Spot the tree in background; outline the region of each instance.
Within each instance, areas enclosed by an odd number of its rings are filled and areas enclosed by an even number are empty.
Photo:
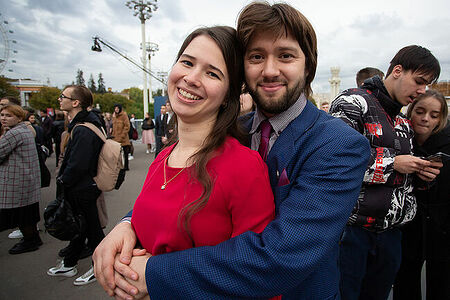
[[[91,72],[88,82],[88,87],[92,93],[96,93],[97,91],[96,85],[92,74]]]
[[[158,90],[152,92],[152,97],[161,96],[162,96],[162,94],[163,90],[160,88],[156,89]]]
[[[0,76],[0,97],[11,96],[15,96],[13,97],[19,98],[19,91],[13,86],[9,83],[8,78],[4,77],[5,76]]]
[[[102,94],[106,93],[106,89],[104,81],[102,74],[103,73],[99,73],[98,76],[98,85],[97,92],[101,94]]]
[[[76,85],[80,85],[85,86],[85,81],[83,77],[83,71],[80,69],[77,70],[76,81]]]
[[[96,93],[98,94],[94,94],[94,108],[98,103],[102,112],[108,112],[112,113],[114,110],[114,104],[119,103],[117,104],[121,104],[126,112],[130,114],[129,109],[132,105],[132,101],[128,99],[125,96],[117,94],[107,93],[102,94]]]
[[[30,106],[35,109],[40,110],[45,110],[48,108],[60,109],[58,98],[61,94],[61,90],[57,88],[53,87],[42,87],[40,91],[37,93],[33,93],[29,101]]]

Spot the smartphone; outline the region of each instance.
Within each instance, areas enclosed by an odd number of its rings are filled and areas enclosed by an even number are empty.
[[[433,161],[446,162],[444,161],[450,160],[450,155],[442,152],[438,152],[425,158],[426,160]]]

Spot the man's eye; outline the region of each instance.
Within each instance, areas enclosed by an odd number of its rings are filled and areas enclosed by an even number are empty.
[[[254,61],[258,61],[263,59],[263,56],[258,54],[254,54],[249,56],[249,60]]]
[[[284,53],[286,54],[282,54],[280,57],[283,59],[288,59],[293,58],[293,55],[288,53]]]

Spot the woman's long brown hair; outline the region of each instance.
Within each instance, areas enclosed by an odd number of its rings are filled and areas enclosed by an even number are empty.
[[[195,179],[202,185],[203,189],[202,193],[199,198],[189,203],[180,210],[178,221],[178,225],[184,229],[195,246],[190,226],[190,221],[193,215],[205,207],[211,194],[214,183],[206,168],[208,162],[214,154],[224,143],[227,136],[232,136],[242,141],[243,135],[237,124],[237,118],[239,114],[240,106],[239,98],[243,79],[243,55],[236,37],[236,32],[233,28],[226,26],[215,26],[211,27],[200,28],[192,32],[184,41],[177,55],[177,61],[183,53],[192,40],[201,35],[207,36],[214,40],[220,49],[223,55],[227,69],[229,78],[229,85],[227,93],[224,100],[224,104],[219,108],[217,119],[211,131],[204,141],[200,149],[189,158],[194,167],[191,176]]]

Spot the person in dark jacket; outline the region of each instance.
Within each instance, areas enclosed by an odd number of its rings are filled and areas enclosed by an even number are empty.
[[[155,137],[153,129],[155,128],[155,126],[152,119],[150,118],[149,113],[146,112],[144,116],[146,116],[145,117],[142,124],[142,143],[147,145],[147,148],[146,153],[148,154],[151,152],[155,152]]]
[[[157,157],[163,146],[161,138],[163,137],[165,132],[165,128],[167,121],[166,106],[162,105],[160,109],[160,115],[156,116],[155,121],[155,137],[156,143],[155,158]]]
[[[53,127],[52,136],[55,143],[56,166],[57,168],[60,155],[61,135],[64,131],[64,113],[60,111],[57,111],[55,115],[55,120],[53,123]]]
[[[64,89],[59,99],[61,109],[67,112],[72,120],[68,128],[69,138],[58,175],[57,180],[59,191],[64,193],[64,198],[71,204],[75,211],[83,216],[86,222],[86,230],[71,241],[72,249],[64,258],[60,264],[48,270],[47,274],[51,276],[60,276],[71,277],[77,274],[76,265],[85,246],[86,237],[91,250],[95,248],[103,238],[104,234],[100,224],[96,202],[101,192],[98,188],[93,178],[97,173],[97,164],[103,141],[90,129],[84,126],[77,126],[78,124],[88,122],[93,124],[101,129],[101,122],[95,113],[86,111],[88,107],[92,105],[93,99],[91,92],[85,86],[70,85]],[[96,281],[91,267],[88,272],[74,280],[74,285],[81,285]]]
[[[50,153],[50,156],[53,152],[52,136],[53,128],[53,120],[49,117],[45,111],[41,111],[41,120],[40,118],[41,124],[42,129],[43,127],[44,135],[44,145],[49,149]]]
[[[365,81],[362,87],[344,91],[331,103],[330,114],[341,119],[366,137],[371,145],[371,157],[363,179],[360,195],[348,221],[340,241],[339,265],[341,274],[340,287],[342,299],[387,299],[401,262],[401,232],[398,227],[412,220],[416,212],[416,202],[412,190],[412,180],[414,175],[431,182],[437,175],[442,164],[428,161],[412,155],[412,141],[413,131],[410,123],[400,111],[402,107],[412,103],[417,96],[424,94],[427,85],[437,81],[440,73],[440,66],[438,61],[429,50],[420,46],[413,45],[402,48],[391,61],[385,80],[377,76]]]
[[[417,199],[418,207],[417,214],[413,221],[402,228],[402,262],[394,286],[394,300],[404,300],[421,299],[421,274],[424,261],[426,261],[426,299],[450,299],[450,183],[450,160],[443,160],[443,166],[435,181],[430,184],[417,184],[414,191]],[[447,104],[443,95],[435,90],[428,90],[425,94],[421,95],[409,106],[407,115],[411,120],[415,132],[414,143],[414,155],[420,157],[426,157],[435,153],[442,152],[450,155],[450,124],[447,119],[448,113]]]

